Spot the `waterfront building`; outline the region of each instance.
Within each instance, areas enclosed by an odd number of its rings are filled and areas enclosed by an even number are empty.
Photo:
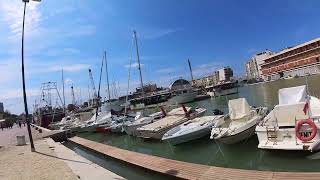
[[[4,106],[2,102],[0,102],[0,113],[3,113],[4,111]]]
[[[208,76],[202,77],[198,79],[193,80],[192,85],[195,87],[200,88],[204,88],[211,87],[218,84],[220,82],[224,82],[231,81],[233,77],[233,72],[232,68],[228,67],[224,67],[214,72],[210,75]]]
[[[225,67],[221,69],[220,69],[215,73],[217,82],[222,82],[231,81],[231,80],[233,76],[233,70],[229,67]]]
[[[261,69],[262,63],[263,65],[265,61],[264,60],[273,54],[271,51],[267,50],[256,54],[247,61],[245,65],[246,71],[246,75],[248,80],[253,79],[259,80],[262,79],[262,73]]]
[[[287,78],[307,75],[316,74],[320,72],[320,38],[315,39],[293,47],[285,49],[277,53],[272,55],[265,59],[265,63],[261,65],[261,68],[263,79],[268,81],[272,80],[276,80],[282,78]]]

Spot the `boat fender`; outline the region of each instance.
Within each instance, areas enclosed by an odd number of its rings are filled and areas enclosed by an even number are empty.
[[[186,108],[184,104],[182,104],[182,107],[184,112],[187,118],[188,117],[189,119],[190,115]]]
[[[310,141],[316,136],[317,132],[317,128],[314,122],[310,119],[305,119],[307,120],[302,120],[298,121],[295,127],[296,135],[297,138],[304,142]],[[308,124],[312,129],[311,135],[307,137],[302,136],[300,132],[302,125],[305,125],[303,124]]]
[[[318,151],[320,148],[320,140],[316,140],[318,141],[313,142],[309,148],[310,151]]]
[[[166,112],[163,107],[164,106],[160,106],[161,111],[163,115],[164,118],[166,116]]]

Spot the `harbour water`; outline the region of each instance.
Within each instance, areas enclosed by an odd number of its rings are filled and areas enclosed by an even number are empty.
[[[243,142],[232,145],[227,145],[216,142],[208,137],[175,146],[158,141],[149,141],[125,135],[90,133],[84,133],[79,136],[92,140],[129,150],[177,160],[207,165],[233,168],[248,169],[271,171],[303,171],[307,172],[318,171],[320,167],[320,152],[312,154],[307,152],[285,151],[273,151],[261,150],[257,148],[258,142],[257,138],[253,137]],[[311,95],[319,97],[320,93],[320,76],[309,76],[305,79],[304,77],[250,85],[246,85],[239,88],[239,94],[227,96],[190,103],[189,105],[203,107],[208,109],[207,114],[211,114],[213,109],[219,109],[227,113],[227,104],[228,100],[240,97],[245,97],[251,106],[265,106],[271,108],[278,103],[278,90],[282,88],[308,84],[308,90]],[[69,144],[68,146],[80,154],[94,161],[99,162],[103,167],[116,169],[120,175],[124,173],[129,178],[134,176],[139,178],[144,177],[150,177],[150,173],[143,171],[139,173],[135,170],[131,169],[125,165],[117,164],[114,161],[108,160],[104,157],[84,149]]]

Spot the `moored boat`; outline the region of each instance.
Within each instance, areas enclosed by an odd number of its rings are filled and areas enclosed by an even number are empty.
[[[162,139],[163,135],[170,129],[183,123],[191,119],[201,116],[205,113],[206,109],[202,108],[191,109],[190,107],[184,107],[183,105],[184,113],[186,114],[180,114],[168,115],[165,117],[157,121],[147,125],[141,127],[137,129],[136,133],[138,137],[149,139],[149,138],[154,139]]]
[[[258,137],[259,143],[258,148],[263,149],[272,149],[306,151],[316,151],[320,150],[320,137],[318,132],[320,128],[320,100],[317,98],[307,94],[307,86],[299,86],[295,87],[280,89],[278,93],[279,99],[279,104],[274,107],[274,108],[255,129]]]
[[[201,138],[205,136],[209,137],[211,130],[212,126],[215,126],[218,121],[219,123],[219,119],[224,117],[222,116],[224,115],[218,115],[214,116],[208,116],[198,117],[194,119],[188,121],[182,124],[171,129],[167,132],[164,135],[162,139],[163,141],[167,141],[171,144],[175,145],[193,140]]]
[[[239,98],[237,99],[229,100],[228,104],[229,110],[229,114],[220,119],[219,120],[218,125],[212,128],[211,134],[210,138],[217,140],[226,144],[233,144],[249,138],[255,134],[255,128],[258,123],[264,118],[267,112],[267,108],[265,107],[253,108],[255,107],[250,107],[245,98]]]
[[[136,135],[136,129],[140,127],[154,122],[158,120],[164,116],[162,112],[157,112],[148,116],[140,118],[133,122],[129,123],[128,123],[124,125],[123,126],[124,131],[129,135]]]

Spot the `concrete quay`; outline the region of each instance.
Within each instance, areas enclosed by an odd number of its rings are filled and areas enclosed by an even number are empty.
[[[117,179],[125,179],[97,165],[77,154],[60,143],[55,142],[50,138],[44,138],[53,133],[54,132],[44,129],[41,134],[40,132],[31,127],[32,131],[36,152],[31,152],[29,144],[22,146],[16,146],[17,141],[16,136],[25,135],[27,143],[29,142],[28,135],[26,126],[21,128],[15,126],[11,129],[6,129],[0,132],[0,180],[44,180],[42,179],[51,180],[73,180],[78,179],[91,180],[106,179],[110,180]]]

